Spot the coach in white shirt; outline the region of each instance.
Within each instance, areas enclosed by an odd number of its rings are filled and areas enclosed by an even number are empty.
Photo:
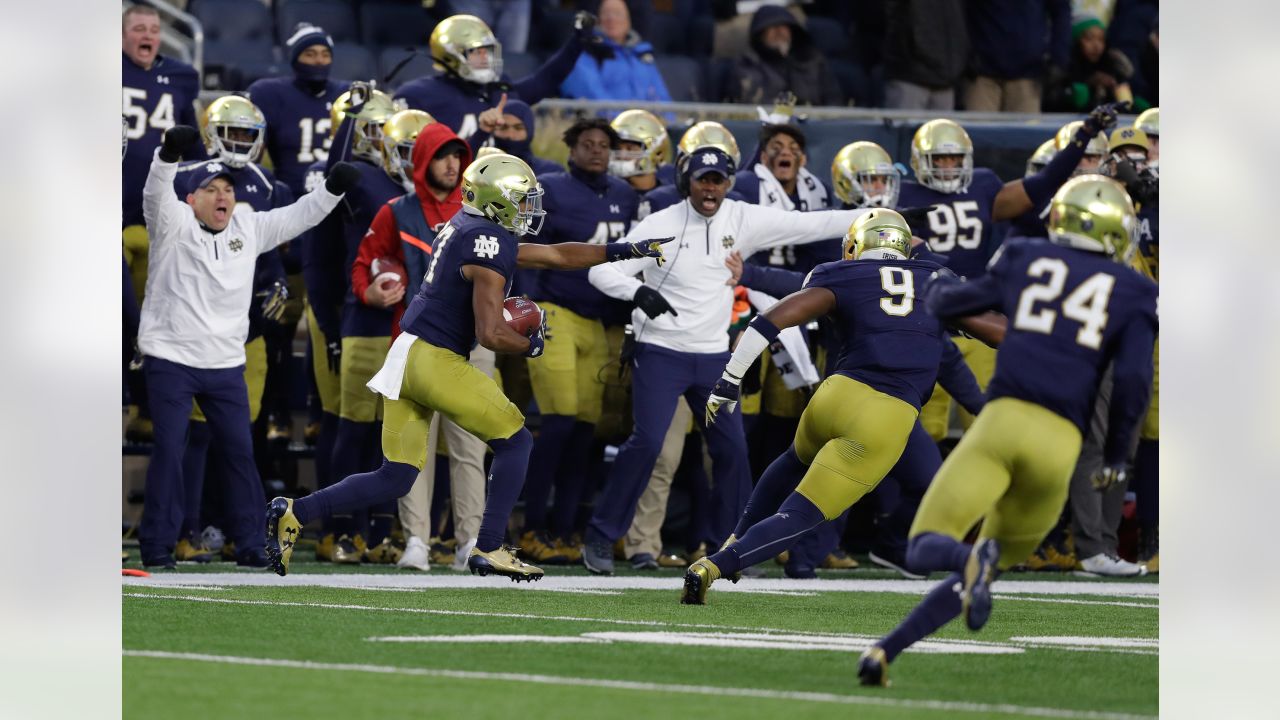
[[[143,210],[150,238],[149,271],[138,336],[154,424],[154,445],[147,472],[144,508],[139,535],[144,566],[174,567],[173,553],[182,520],[182,455],[193,399],[197,400],[227,457],[228,537],[236,543],[238,565],[265,566],[265,500],[253,457],[247,390],[243,377],[244,351],[256,258],[318,224],[338,203],[343,193],[359,179],[358,170],[343,162],[333,168],[324,186],[290,206],[262,213],[235,213],[235,190],[232,178],[218,163],[210,163],[190,179],[185,203],[172,192],[178,161],[199,135],[190,126],[176,126],[167,131],[150,168],[143,192]]]
[[[626,533],[661,446],[679,396],[684,395],[691,407],[702,409],[729,356],[729,326],[734,299],[724,258],[735,249],[745,257],[759,250],[843,236],[862,210],[800,213],[724,199],[732,184],[734,162],[718,148],[701,148],[693,152],[680,172],[687,200],[650,215],[630,230],[629,238],[676,236],[662,266],[651,260],[630,260],[590,269],[589,281],[608,296],[637,302],[632,321],[637,346],[632,361],[634,429],[615,460],[588,526],[583,556],[587,569],[597,573],[612,572],[612,543]],[[713,500],[717,517],[737,519],[752,489],[740,410],[735,409],[733,415],[702,429],[713,461]],[[733,523],[713,530],[723,542]]]

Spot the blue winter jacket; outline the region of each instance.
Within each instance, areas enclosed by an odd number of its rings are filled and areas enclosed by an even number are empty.
[[[632,32],[624,46],[602,36],[600,45],[590,45],[578,58],[574,69],[561,85],[561,96],[569,98],[670,101],[670,95],[654,61],[654,51],[651,44]]]

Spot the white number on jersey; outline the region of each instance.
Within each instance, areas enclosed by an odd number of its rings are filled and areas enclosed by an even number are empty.
[[[309,118],[301,118],[298,123],[301,136],[300,147],[296,160],[301,163],[309,163],[328,160],[328,154],[327,149],[331,141],[329,134],[331,126],[331,120],[327,117],[321,119]],[[316,135],[323,138],[320,147],[313,147]]]
[[[1045,278],[1042,282],[1028,286],[1021,294],[1014,320],[1014,327],[1021,330],[1048,334],[1052,332],[1058,313],[1050,307],[1035,308],[1037,303],[1052,303],[1062,294],[1068,271],[1066,263],[1060,259],[1043,257],[1032,262],[1027,271],[1029,277]],[[1081,324],[1076,340],[1078,344],[1096,350],[1101,348],[1103,330],[1109,318],[1107,307],[1115,282],[1115,276],[1105,273],[1096,273],[1081,284],[1061,302],[1062,315]]]
[[[623,237],[626,233],[626,223],[621,221],[609,222],[602,221],[597,224],[596,229],[592,237],[586,241],[591,244],[606,244],[611,240]]]
[[[471,135],[475,133],[478,128],[477,117],[474,113],[467,113],[464,117],[457,131],[457,135],[464,140],[468,139]]]
[[[884,266],[879,269],[882,281],[882,288],[893,297],[881,298],[880,303],[881,309],[887,314],[893,316],[906,316],[912,312],[914,305],[914,282],[912,273],[905,268],[888,266]]]
[[[969,200],[938,205],[928,213],[930,229],[934,236],[930,243],[931,250],[942,253],[952,251],[958,246],[963,249],[976,249],[981,245],[983,227],[983,223],[978,214],[978,205],[976,201]]]
[[[450,224],[445,227],[437,236],[433,245],[432,259],[424,278],[424,283],[429,284],[433,282],[434,276],[434,272],[437,262],[444,251],[446,245],[456,230],[455,226]]]
[[[130,125],[126,134],[129,139],[138,140],[144,136],[149,127],[163,131],[175,126],[173,99],[171,93],[162,93],[159,97],[155,108],[149,117],[143,104],[146,100],[146,90],[124,87],[122,97],[122,113],[129,121]]]

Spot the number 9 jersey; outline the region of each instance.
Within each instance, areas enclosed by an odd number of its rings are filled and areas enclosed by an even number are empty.
[[[1005,183],[989,168],[975,168],[969,185],[958,192],[944,193],[914,181],[902,182],[898,203],[898,208],[916,208],[937,205],[928,215],[927,227],[913,226],[914,233],[928,242],[930,249],[948,258],[947,267],[961,277],[975,279],[984,275],[988,261],[995,251],[991,244],[994,202]]]

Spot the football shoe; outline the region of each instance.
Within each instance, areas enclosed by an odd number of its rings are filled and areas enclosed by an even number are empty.
[[[998,574],[997,564],[1000,556],[999,542],[992,538],[983,538],[971,550],[964,572],[964,581],[962,595],[962,612],[969,628],[975,631],[980,630],[986,623],[990,615],[992,603],[991,584]]]
[[[708,589],[715,580],[721,577],[719,568],[712,562],[705,557],[696,561],[689,567],[684,576],[684,585],[681,600],[681,604],[693,604],[704,605]]]
[[[468,559],[468,566],[472,574],[487,576],[491,574],[509,577],[515,582],[525,581],[530,582],[541,579],[544,574],[540,568],[523,562],[517,558],[518,548],[510,546],[503,546],[491,552],[481,551],[477,548],[471,548]]]
[[[270,566],[280,576],[286,576],[294,546],[301,534],[301,525],[292,511],[293,500],[277,496],[269,504],[267,509],[266,550]]]

